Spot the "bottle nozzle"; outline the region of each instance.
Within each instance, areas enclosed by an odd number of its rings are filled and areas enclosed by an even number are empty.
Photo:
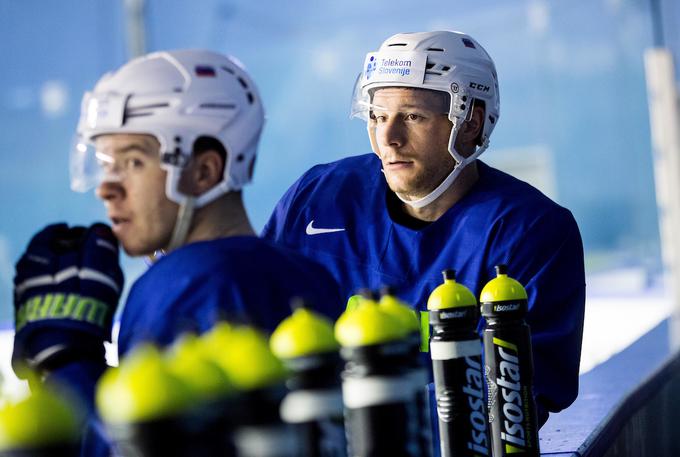
[[[500,264],[495,266],[496,274],[497,276],[502,275],[507,275],[507,271],[508,269],[506,264]]]
[[[357,294],[361,296],[362,298],[367,299],[371,299],[372,297],[372,292],[370,289],[366,288],[360,288],[362,289],[357,290]]]
[[[305,309],[309,307],[307,302],[304,298],[297,296],[296,296],[291,299],[290,304],[292,310],[295,311],[299,309]]]
[[[456,270],[452,269],[446,269],[442,271],[442,273],[444,281],[450,280],[455,281],[456,277]]]
[[[377,291],[367,288],[362,288],[357,291],[358,296],[359,295],[366,300],[371,300],[377,302],[380,300],[380,295]]]
[[[383,296],[395,296],[396,292],[394,287],[389,285],[384,285],[380,290],[380,295]]]

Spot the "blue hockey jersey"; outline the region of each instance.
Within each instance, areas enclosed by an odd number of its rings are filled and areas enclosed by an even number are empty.
[[[427,300],[432,290],[441,283],[441,271],[450,268],[457,270],[457,281],[469,287],[477,297],[486,283],[495,276],[494,265],[508,264],[509,274],[525,286],[529,297],[528,323],[531,327],[535,370],[534,387],[541,423],[547,419],[547,411],[560,411],[576,399],[585,299],[585,280],[582,242],[576,222],[570,212],[552,201],[530,185],[477,160],[479,180],[467,194],[436,221],[419,228],[410,228],[395,221],[386,204],[389,190],[381,173],[381,161],[372,153],[313,167],[296,182],[281,199],[264,229],[263,236],[310,256],[327,267],[338,281],[345,300],[363,286],[374,289],[384,285],[393,285],[398,296],[419,310],[426,311]]]
[[[230,319],[248,322],[262,329],[270,332],[291,313],[290,302],[293,297],[299,296],[305,298],[312,308],[335,320],[343,310],[337,284],[324,268],[299,254],[256,237],[231,237],[189,244],[163,257],[138,279],[131,289],[122,315],[118,343],[119,353],[122,357],[135,343],[142,341],[151,341],[167,346],[182,330],[207,331],[218,319]]]
[[[344,309],[336,282],[326,269],[301,255],[257,237],[245,237],[232,237],[189,244],[163,257],[143,274],[131,288],[122,314],[118,342],[119,356],[123,357],[134,345],[144,341],[154,342],[162,346],[170,344],[182,331],[194,331],[200,333],[209,329],[220,319],[233,319],[251,324],[270,332],[291,313],[290,302],[293,297],[305,297],[311,308],[335,320]],[[102,363],[88,361],[70,364],[52,373],[51,378],[77,391],[90,413],[81,453],[82,457],[109,456],[110,450],[102,424],[96,418],[93,400],[95,383],[105,367]]]

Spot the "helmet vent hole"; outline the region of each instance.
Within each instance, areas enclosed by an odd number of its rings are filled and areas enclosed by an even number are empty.
[[[407,43],[392,43],[387,46],[389,47],[400,47],[407,46]]]
[[[239,154],[238,156],[237,154],[236,161],[240,163],[241,161],[242,163],[244,159],[244,155],[243,154]]]
[[[136,117],[140,117],[149,116],[153,115],[155,113],[149,112],[144,112],[132,113],[126,112],[125,115],[125,119]]]
[[[235,104],[227,103],[202,103],[199,108],[214,109],[224,109],[228,110],[235,109],[236,105]]]
[[[131,111],[144,110],[149,110],[159,108],[165,108],[170,106],[169,103],[155,103],[157,104],[152,104],[137,106],[130,108]]]
[[[441,48],[435,48],[431,47],[426,50],[431,51],[442,52],[445,50]]]
[[[440,75],[444,74],[438,70],[440,69],[435,69],[436,66],[437,68],[437,63],[430,63],[426,64],[426,74],[442,76]]]
[[[194,69],[196,76],[201,77],[215,77],[215,70],[212,66],[206,65],[197,65]]]
[[[247,96],[249,104],[253,104],[254,102],[254,97],[252,93],[251,92],[247,92]]]
[[[225,71],[233,75],[234,74],[235,74],[233,69],[230,68],[225,66],[220,67]]]
[[[241,85],[244,89],[248,89],[248,86],[244,79],[240,77],[237,77],[237,79]]]
[[[443,66],[442,69],[442,71],[446,72],[450,70],[450,67],[448,66]]]

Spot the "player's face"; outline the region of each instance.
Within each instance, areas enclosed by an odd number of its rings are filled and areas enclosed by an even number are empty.
[[[104,202],[114,233],[127,253],[134,256],[150,254],[157,250],[167,247],[170,240],[178,209],[178,205],[168,199],[165,194],[166,172],[160,168],[159,143],[153,136],[137,134],[112,134],[96,137],[96,147],[99,154],[106,159],[107,178],[97,189],[97,194]]]
[[[448,150],[448,143],[452,125],[442,107],[442,100],[437,94],[430,91],[404,88],[383,88],[376,91],[372,99],[373,108],[369,125],[369,135],[373,149],[381,159],[385,177],[391,190],[409,199],[418,199],[428,194],[441,183],[452,170],[455,163]]]

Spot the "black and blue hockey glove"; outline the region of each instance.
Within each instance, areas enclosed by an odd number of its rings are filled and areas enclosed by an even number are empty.
[[[123,274],[119,264],[118,242],[108,226],[98,223],[88,227],[69,227],[62,223],[48,226],[32,238],[26,251],[16,265],[14,300],[16,329],[12,362],[15,373],[23,378],[25,368],[48,372],[72,361],[87,359],[104,360],[103,341],[110,341],[111,325],[123,286]]]

